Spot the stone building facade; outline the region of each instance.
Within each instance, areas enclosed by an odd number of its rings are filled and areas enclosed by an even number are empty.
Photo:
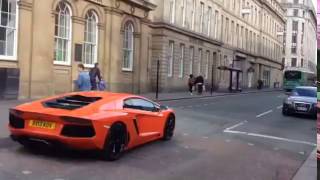
[[[77,65],[82,62],[88,68],[92,67],[95,62],[99,62],[103,77],[108,83],[108,90],[137,93],[150,91],[148,75],[151,41],[151,35],[149,12],[157,7],[153,4],[144,0],[0,0],[1,5],[0,48],[0,71],[1,75],[0,96],[4,97],[15,91],[13,82],[18,82],[18,98],[39,98],[51,95],[67,92],[74,90],[74,81],[78,74]],[[15,74],[15,80],[9,78]],[[78,47],[79,52],[75,51]]]
[[[156,86],[157,63],[159,59],[160,67],[160,90],[164,92],[180,90],[185,90],[189,74],[203,75],[208,87],[212,82],[216,89],[224,89],[228,88],[230,80],[234,78],[226,69],[231,68],[242,71],[240,78],[242,88],[254,88],[258,79],[262,79],[266,87],[271,87],[274,83],[282,81],[282,34],[285,22],[284,17],[284,11],[277,0],[137,0],[0,0],[1,5],[0,30],[0,98],[13,95],[9,93],[17,92],[19,98],[38,98],[73,91],[74,87],[73,82],[78,76],[77,64],[82,63],[89,69],[95,62],[99,63],[103,77],[107,82],[108,86],[107,90],[119,92],[144,93],[154,91]]]
[[[221,67],[236,68],[242,71],[240,76],[242,88],[255,88],[258,79],[262,79],[266,87],[273,87],[274,83],[282,83],[282,58],[283,38],[282,34],[285,23],[284,10],[280,5],[279,0],[230,0],[226,1],[222,0],[152,0],[152,2],[158,6],[155,11],[151,11],[152,25],[152,54],[153,70],[155,69],[156,61],[160,59],[160,86],[162,91],[172,91],[185,89],[186,84],[189,74],[200,75],[204,75],[207,86],[210,87],[212,82],[215,88],[224,89],[229,87],[230,78],[230,72],[224,68],[218,68]]]
[[[285,34],[285,38],[284,42],[285,46],[285,54],[284,58],[285,62],[285,68],[296,68],[310,71],[315,73],[316,69],[316,63],[317,25],[316,13],[315,8],[311,0],[283,0],[282,5],[286,11],[286,16],[287,20]]]

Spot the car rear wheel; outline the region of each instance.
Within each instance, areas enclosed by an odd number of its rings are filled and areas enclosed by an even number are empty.
[[[124,125],[120,124],[121,123],[116,123],[111,127],[106,140],[104,150],[103,148],[102,156],[104,160],[113,161],[117,160],[118,159],[123,155],[125,148],[127,140],[127,131]]]
[[[175,119],[174,115],[171,114],[168,118],[165,125],[163,140],[167,140],[166,141],[171,139],[173,137],[175,126]]]

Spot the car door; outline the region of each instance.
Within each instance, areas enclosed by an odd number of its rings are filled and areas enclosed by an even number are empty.
[[[127,99],[127,104],[126,109],[132,109],[128,111],[133,114],[134,114],[134,120],[139,136],[140,137],[145,140],[151,140],[159,137],[160,135],[163,130],[164,116],[162,112],[158,110],[160,108],[157,108],[155,104],[151,102],[141,98],[132,98],[128,100]]]

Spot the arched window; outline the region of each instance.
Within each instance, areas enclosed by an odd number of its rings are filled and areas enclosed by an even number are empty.
[[[15,0],[0,0],[0,58],[7,59],[16,59],[17,43],[17,20],[18,16],[17,7],[17,1]]]
[[[71,18],[72,12],[71,14],[71,9],[67,3],[60,1],[56,8],[55,21],[55,44],[54,59],[54,63],[58,64],[62,64],[69,65],[71,61],[71,39],[72,29]]]
[[[124,27],[124,32],[123,49],[123,60],[122,69],[128,71],[132,71],[133,67],[133,57],[134,39],[134,35],[133,37],[134,29],[133,25],[131,22],[127,22]]]
[[[93,64],[97,62],[97,54],[98,34],[98,17],[94,11],[93,10],[89,10],[86,15],[85,18],[86,20],[85,31],[84,54],[84,59],[83,63],[86,65],[92,66]]]

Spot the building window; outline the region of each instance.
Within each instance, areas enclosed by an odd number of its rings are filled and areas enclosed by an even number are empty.
[[[192,20],[191,25],[191,29],[194,30],[195,23],[195,19],[196,5],[196,0],[193,0],[192,6],[193,4],[192,13],[191,11],[192,15]]]
[[[175,0],[170,0],[169,9],[170,7],[169,11],[170,9],[170,23],[174,24],[175,22],[175,2],[176,4]]]
[[[184,73],[184,58],[185,46],[182,44],[181,43],[180,50],[180,54],[181,52],[180,56],[179,69],[179,77],[182,78]]]
[[[208,51],[207,50],[206,55],[205,70],[205,79],[208,79],[209,70],[209,66],[210,52]]]
[[[82,62],[86,65],[92,66],[93,64],[97,62],[97,54],[98,34],[98,18],[96,14],[93,10],[89,10],[86,15],[85,17],[86,21],[85,32],[84,53],[84,62]]]
[[[292,46],[291,49],[291,53],[296,54],[297,53],[297,49],[296,46]]]
[[[210,36],[211,32],[211,23],[212,9],[211,7],[208,7],[208,26],[207,35]]]
[[[297,35],[292,35],[292,43],[297,43]]]
[[[294,31],[298,31],[298,21],[293,21],[292,24],[292,30]]]
[[[297,17],[299,12],[299,10],[298,9],[294,9],[293,12],[293,16]]]
[[[54,63],[57,64],[70,65],[71,61],[71,36],[72,32],[71,15],[71,9],[68,4],[62,1],[57,5],[56,9],[55,20],[55,44],[54,59]]]
[[[200,75],[201,71],[202,57],[202,49],[199,49],[199,54],[198,67],[198,75]]]
[[[200,32],[203,33],[204,19],[204,4],[205,3],[201,2],[201,7],[200,22]]]
[[[301,59],[301,67],[304,67],[304,59]]]
[[[186,23],[186,7],[187,9],[186,5],[187,7],[186,0],[183,0],[181,8],[182,16],[182,26],[185,27]]]
[[[219,12],[217,11],[215,11],[215,20],[214,24],[215,22],[214,27],[214,32],[215,30],[214,35],[215,33],[214,38],[217,39],[218,39],[218,33],[219,21],[218,23],[219,19]]]
[[[133,69],[133,58],[134,40],[134,28],[132,22],[130,22],[130,21],[126,23],[124,27],[124,31],[123,48],[123,59],[122,70],[127,71],[132,71]]]
[[[291,62],[291,66],[294,67],[298,66],[297,65],[297,58],[292,58]]]
[[[193,70],[194,56],[194,48],[192,47],[190,47],[190,55],[189,70],[189,74],[193,74]]]
[[[174,42],[170,41],[169,44],[169,57],[168,61],[169,59],[168,66],[168,77],[172,77],[173,75],[173,69],[174,53]]]
[[[18,16],[17,7],[17,1],[15,0],[0,0],[1,6],[0,22],[1,20],[0,29],[0,58],[3,59],[9,59],[16,60],[17,44],[17,20]]]

